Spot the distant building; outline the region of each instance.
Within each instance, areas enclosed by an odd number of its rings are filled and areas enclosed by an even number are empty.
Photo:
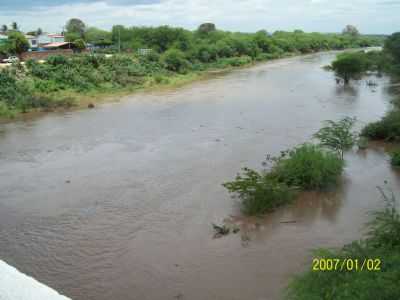
[[[38,48],[38,40],[36,36],[30,35],[25,35],[25,37],[28,41],[30,46],[30,49],[34,49]]]
[[[43,33],[38,36],[34,36],[28,35],[25,36],[27,39],[30,45],[31,50],[38,50],[45,49],[45,45],[46,46],[53,43],[64,43],[65,39],[63,35],[57,34],[56,34]]]
[[[63,35],[57,34],[48,34],[49,39],[50,37],[51,43],[60,43],[65,42],[65,37]]]

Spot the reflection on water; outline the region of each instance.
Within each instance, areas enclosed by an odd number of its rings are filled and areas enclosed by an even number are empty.
[[[339,84],[335,86],[335,92],[338,96],[342,97],[342,96],[346,97],[346,100],[356,100],[356,99],[358,95],[358,90],[359,86],[356,84],[352,83],[351,85],[345,85]]]
[[[338,246],[359,237],[370,210],[382,206],[375,186],[387,180],[396,192],[400,190],[398,174],[391,169],[382,146],[377,145],[365,151],[348,153],[345,175],[338,189],[321,193],[309,192],[301,194],[293,203],[263,218],[245,218],[240,215],[234,202],[220,184],[232,179],[243,166],[258,168],[267,153],[274,154],[308,140],[325,119],[337,119],[347,115],[358,117],[359,125],[380,118],[387,110],[390,97],[387,89],[388,79],[384,77],[373,79],[378,83],[375,92],[364,84],[345,87],[336,85],[333,74],[321,69],[333,59],[335,54],[319,54],[268,63],[179,89],[135,95],[120,103],[70,113],[46,115],[39,118],[0,125],[0,258],[76,300],[175,299],[279,299],[289,277],[309,263],[311,249],[324,246]],[[220,223],[227,218],[241,226],[240,233],[213,240],[212,223]]]

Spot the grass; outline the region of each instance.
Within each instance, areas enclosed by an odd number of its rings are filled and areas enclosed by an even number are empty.
[[[344,161],[335,153],[324,149],[319,146],[311,144],[303,144],[289,151],[282,152],[280,157],[268,157],[268,162],[272,164],[270,171],[264,170],[260,173],[256,171],[247,168],[243,169],[243,173],[237,175],[234,181],[222,184],[231,193],[237,196],[241,201],[241,205],[243,213],[249,215],[258,215],[263,214],[288,203],[293,199],[296,191],[301,190],[312,190],[324,188],[336,183],[342,173],[344,166]]]
[[[289,285],[287,293],[287,300],[318,300],[322,299],[331,300],[352,300],[356,299],[363,300],[373,300],[380,299],[385,300],[400,299],[400,216],[396,206],[396,202],[393,194],[389,196],[381,189],[382,194],[387,207],[383,211],[375,212],[373,221],[368,224],[369,233],[363,240],[351,243],[338,250],[333,250],[321,249],[315,252],[315,256],[319,258],[340,259],[357,259],[360,263],[367,259],[380,260],[380,270],[370,271],[366,270],[350,271],[315,271],[309,270],[302,274],[295,277]]]

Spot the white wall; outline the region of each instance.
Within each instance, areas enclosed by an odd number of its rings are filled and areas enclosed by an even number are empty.
[[[13,267],[0,260],[0,300],[72,300],[61,295],[54,290],[40,283],[34,279],[20,272]]]

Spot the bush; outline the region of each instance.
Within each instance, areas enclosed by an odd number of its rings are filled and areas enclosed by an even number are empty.
[[[47,58],[47,63],[53,66],[62,65],[67,64],[67,58],[65,56],[59,55],[52,55]]]
[[[220,68],[233,67],[237,67],[246,65],[252,62],[252,61],[251,57],[247,56],[240,56],[242,57],[237,57],[225,58],[219,59],[217,63],[215,65]]]
[[[356,119],[354,118],[345,117],[341,120],[337,122],[331,121],[332,120],[325,121],[326,125],[317,132],[314,137],[320,140],[320,145],[326,147],[338,152],[343,160],[344,151],[349,149],[355,144],[356,138],[356,134],[352,132],[352,128],[354,124]]]
[[[336,182],[342,173],[344,166],[344,161],[335,153],[327,151],[316,145],[310,144],[305,144],[282,154],[282,157],[277,160],[275,165],[272,170],[272,174],[277,177],[280,182],[283,182],[290,186],[297,186],[306,190],[324,188]]]
[[[397,109],[390,112],[379,121],[371,123],[364,127],[361,133],[361,135],[369,138],[375,140],[398,141],[400,140],[400,110]]]
[[[263,214],[290,201],[293,197],[296,190],[301,189],[315,189],[322,188],[337,181],[343,170],[344,162],[334,153],[325,151],[318,146],[310,144],[304,144],[292,150],[282,152],[281,157],[268,157],[268,161],[272,163],[272,167],[270,172],[264,171],[260,173],[247,168],[243,169],[243,174],[238,174],[234,181],[223,184],[228,191],[237,195],[241,201],[243,213],[250,215]]]
[[[13,112],[5,103],[0,101],[0,117],[4,117],[11,118],[15,116],[14,110]]]
[[[242,175],[238,174],[233,182],[229,182],[222,185],[231,193],[237,194],[241,200],[242,212],[248,215],[254,215],[266,213],[290,201],[293,197],[293,189],[287,185],[272,178],[266,173],[261,174],[253,170],[244,167]]]
[[[183,52],[177,49],[170,49],[163,54],[161,59],[162,61],[165,65],[168,70],[181,73],[186,71],[188,67],[188,63]]]
[[[391,165],[396,167],[400,167],[400,150],[396,150],[391,153]]]

